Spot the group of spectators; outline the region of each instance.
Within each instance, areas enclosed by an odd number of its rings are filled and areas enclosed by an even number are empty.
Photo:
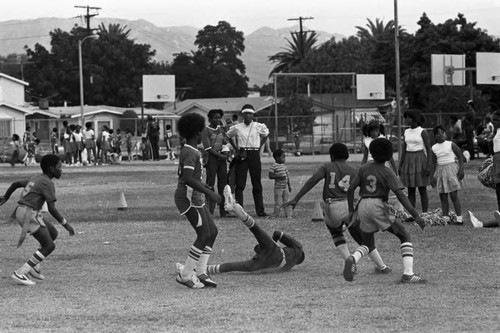
[[[244,193],[248,174],[250,174],[252,190],[256,213],[260,218],[269,216],[265,211],[261,178],[262,169],[261,158],[261,149],[269,137],[269,130],[265,124],[255,121],[255,110],[252,105],[247,104],[242,107],[241,113],[244,121],[238,122],[237,114],[230,125],[224,124],[222,120],[224,113],[219,109],[210,110],[208,114],[209,123],[202,133],[202,140],[204,152],[204,164],[206,168],[206,183],[208,187],[213,188],[217,179],[217,191],[222,199],[224,186],[228,183],[233,190],[237,202],[243,206],[244,200]],[[224,209],[224,199],[219,205],[219,211],[222,218],[228,214]],[[208,200],[209,210],[213,215],[216,203]]]

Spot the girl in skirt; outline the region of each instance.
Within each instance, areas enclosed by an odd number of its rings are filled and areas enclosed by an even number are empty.
[[[461,184],[464,177],[464,157],[459,147],[451,141],[446,140],[446,132],[443,126],[437,125],[433,130],[436,142],[431,148],[432,156],[431,185],[437,189],[440,199],[444,219],[448,224],[450,221],[448,196],[450,197],[457,215],[457,219],[456,224],[461,225],[463,224],[462,218],[461,205],[458,195],[458,191],[462,188]]]
[[[402,147],[401,159],[399,163],[399,173],[401,181],[408,190],[408,198],[413,207],[416,207],[416,189],[418,188],[420,196],[422,212],[427,212],[428,208],[428,197],[427,188],[430,184],[431,150],[429,135],[426,130],[421,127],[423,123],[424,119],[419,111],[410,109],[405,112],[404,117],[406,123],[411,128],[407,128],[404,133],[404,139]]]

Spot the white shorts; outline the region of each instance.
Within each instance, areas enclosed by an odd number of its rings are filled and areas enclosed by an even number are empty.
[[[337,200],[335,201],[326,199],[324,208],[325,220],[325,224],[332,228],[336,228],[341,227],[343,223],[348,224],[349,222],[349,212],[347,199],[343,200]]]
[[[395,219],[395,215],[390,212],[389,205],[380,198],[362,198],[359,203],[358,208],[358,216],[361,230],[366,233],[373,233],[379,231],[379,230],[384,231],[388,229],[391,226]]]

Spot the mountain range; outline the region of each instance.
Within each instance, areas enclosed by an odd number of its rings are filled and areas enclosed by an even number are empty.
[[[129,37],[139,44],[149,44],[156,53],[155,60],[171,62],[175,53],[188,52],[197,49],[194,43],[197,34],[200,29],[188,26],[159,27],[144,19],[134,20],[103,18],[93,18],[90,25],[94,28],[103,23],[106,27],[110,24],[119,24],[130,29]],[[40,18],[29,20],[13,20],[0,22],[0,55],[5,56],[14,53],[25,54],[24,46],[33,49],[36,43],[43,45],[46,49],[50,50],[50,32],[58,28],[64,31],[70,31],[75,24],[85,25],[77,19],[71,18]],[[274,66],[267,58],[281,51],[288,45],[287,39],[291,39],[290,32],[299,31],[299,25],[277,29],[262,27],[244,37],[245,51],[242,58],[247,70],[246,74],[249,78],[249,86],[251,87],[255,84],[260,86],[271,81],[268,76]],[[318,45],[334,37],[338,40],[344,38],[342,35],[320,31],[315,31],[318,35]],[[310,30],[304,27],[305,32]]]

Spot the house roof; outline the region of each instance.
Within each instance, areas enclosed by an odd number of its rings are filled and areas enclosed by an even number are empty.
[[[256,112],[264,109],[274,104],[274,98],[271,96],[263,96],[261,97],[237,97],[221,98],[199,99],[188,99],[167,107],[167,110],[179,115],[185,113],[194,108],[198,108],[207,112],[212,109],[222,109],[226,113],[235,113],[240,112],[243,105],[250,104],[254,107]]]
[[[116,107],[103,105],[93,106],[84,105],[84,116],[90,116],[102,113],[108,113],[116,115],[123,115],[124,112],[130,110],[134,111],[138,116],[141,116],[142,111],[140,107],[128,108]],[[42,110],[37,107],[32,107],[31,113],[40,113],[48,116],[52,116],[59,118],[62,116],[68,116],[72,118],[79,118],[81,115],[81,106],[70,106],[68,107],[52,107],[48,110]],[[148,109],[144,108],[144,116],[150,115],[161,118],[166,118],[175,117],[177,116],[166,110]]]
[[[29,83],[25,81],[21,80],[18,79],[9,75],[2,73],[0,73],[0,78],[4,78],[18,83],[27,86],[29,86]]]
[[[29,109],[25,107],[16,105],[8,102],[2,101],[0,101],[0,106],[5,106],[10,108],[13,109],[23,112],[27,114],[31,113]]]

